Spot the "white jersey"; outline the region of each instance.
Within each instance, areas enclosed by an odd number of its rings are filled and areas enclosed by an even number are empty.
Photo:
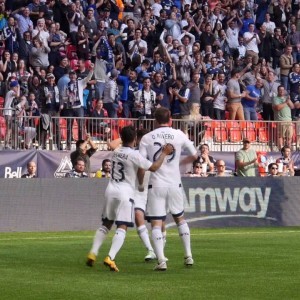
[[[149,183],[151,185],[154,187],[166,187],[179,186],[181,183],[181,178],[179,166],[181,154],[182,150],[187,150],[190,154],[195,155],[197,151],[192,143],[182,131],[178,130],[168,127],[160,127],[143,136],[140,143],[139,150],[143,157],[147,157],[151,162],[156,161],[160,154],[161,154],[162,148],[165,144],[169,143],[173,145],[175,149],[174,153],[166,157],[161,167],[155,172],[151,173]]]
[[[147,170],[151,167],[152,163],[148,160],[143,157],[138,151],[131,148],[122,146],[116,149],[113,154],[111,161],[112,165],[110,183],[114,183],[130,185],[135,190],[135,185],[137,174],[138,167]]]

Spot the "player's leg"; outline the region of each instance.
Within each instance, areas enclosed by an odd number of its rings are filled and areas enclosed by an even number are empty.
[[[192,253],[191,252],[190,230],[188,225],[183,216],[184,214],[184,206],[185,196],[183,188],[182,189],[181,185],[177,188],[169,189],[167,201],[169,209],[177,226],[179,235],[182,241],[184,249],[184,260],[185,265],[193,265]]]
[[[146,256],[145,257],[145,261],[149,261],[157,258],[155,254],[152,246],[150,241],[149,234],[148,230],[145,223],[145,215],[143,210],[139,208],[136,207],[135,210],[135,223],[137,228],[137,232],[139,236],[147,250],[148,251]]]
[[[175,222],[176,222],[178,230],[179,235],[182,241],[184,249],[184,260],[185,265],[189,266],[193,265],[192,253],[191,250],[190,231],[189,227],[182,215],[180,216],[173,216]]]
[[[113,221],[110,221],[106,219],[107,220],[103,220],[103,222],[102,226],[99,227],[96,232],[93,240],[93,244],[91,249],[87,257],[87,262],[85,263],[89,266],[93,266],[94,264],[100,248],[105,240],[107,235],[113,224]]]
[[[166,270],[167,268],[166,261],[164,253],[164,244],[162,232],[162,220],[151,220],[152,232],[152,239],[155,252],[157,257],[158,263],[156,267],[155,266],[155,270]]]
[[[103,210],[102,217],[103,223],[101,227],[96,231],[94,238],[92,247],[88,255],[86,264],[89,266],[93,266],[94,263],[98,254],[99,250],[103,243],[116,218],[115,209],[118,205],[118,201],[114,195],[114,191],[111,185],[109,184],[105,192],[105,204]]]
[[[164,248],[166,244],[167,231],[166,233],[166,225],[165,220],[163,220],[162,225],[162,236],[163,234]]]
[[[154,270],[166,270],[167,268],[166,261],[164,253],[164,244],[162,230],[162,223],[166,216],[166,188],[152,188],[148,190],[147,214],[147,218],[151,221],[152,231],[152,237],[153,247],[158,260],[158,263]]]
[[[117,201],[118,204],[115,209],[116,215],[116,221],[117,229],[113,238],[111,246],[108,255],[104,260],[104,264],[108,266],[111,271],[120,272],[114,261],[116,256],[122,247],[124,243],[126,235],[127,227],[134,227],[133,217],[134,205],[134,200],[130,199],[123,195],[120,196],[121,199]]]

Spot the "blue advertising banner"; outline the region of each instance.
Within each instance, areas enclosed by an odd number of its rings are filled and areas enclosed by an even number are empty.
[[[37,164],[37,176],[40,178],[62,178],[72,167],[70,159],[70,155],[71,151],[44,151],[46,150],[6,151],[0,151],[0,178],[20,178],[22,174],[26,173],[26,166],[29,161],[35,161]],[[227,170],[235,171],[235,152],[211,152],[210,155],[212,155],[214,159],[221,159],[225,161]],[[100,169],[103,160],[111,157],[112,153],[111,151],[97,151],[91,158],[91,171],[95,172]],[[276,160],[281,154],[277,152],[263,153],[265,157],[265,167],[272,161]],[[296,166],[300,167],[300,152],[294,152],[292,157]],[[182,174],[191,171],[191,165],[186,165],[181,168]]]
[[[299,177],[257,178],[225,178],[215,177],[213,181],[209,178],[183,178],[183,184],[186,192],[185,217],[191,227],[267,226],[300,226],[300,205],[299,196],[300,192]],[[98,228],[101,223],[101,216],[105,201],[104,194],[108,180],[96,178],[82,179],[71,178],[53,179],[40,179],[11,180],[0,179],[0,231],[58,231],[91,230]],[[175,227],[172,217],[168,215],[167,222],[167,228]]]

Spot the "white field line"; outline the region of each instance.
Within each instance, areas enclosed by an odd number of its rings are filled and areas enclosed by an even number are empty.
[[[287,230],[285,231],[265,231],[233,232],[227,232],[205,233],[191,233],[191,236],[220,236],[227,235],[225,236],[236,235],[262,235],[283,234],[292,234],[296,233],[300,234],[300,230]],[[3,238],[2,239],[0,235],[0,242],[3,241],[9,241],[30,240],[53,240],[58,239],[56,240],[73,239],[85,239],[85,238],[89,239],[93,237],[93,235],[74,235],[76,236],[71,235],[69,236],[49,236],[41,237],[43,236],[37,237],[19,237]],[[129,235],[125,238],[138,238],[138,235]],[[176,233],[168,233],[167,236],[178,236],[178,234]]]

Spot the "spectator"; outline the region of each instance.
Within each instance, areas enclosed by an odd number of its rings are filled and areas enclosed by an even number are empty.
[[[206,172],[212,172],[214,171],[214,167],[216,160],[210,155],[209,154],[209,148],[208,144],[203,144],[199,146],[200,154],[198,158],[198,159],[201,164],[206,164],[207,170],[203,170]]]
[[[156,107],[156,94],[151,88],[151,82],[150,78],[144,78],[143,83],[143,88],[134,93],[135,99],[134,109],[135,113],[135,117],[144,119],[153,117],[153,113]]]
[[[243,148],[239,150],[236,154],[236,168],[237,176],[245,177],[249,177],[256,176],[256,171],[258,164],[257,160],[257,156],[255,150],[251,149],[251,145],[249,139],[245,138],[244,137],[243,144]]]
[[[278,94],[273,100],[274,121],[284,121],[277,124],[277,128],[278,148],[281,149],[285,145],[291,147],[292,138],[293,136],[293,128],[291,111],[294,107],[294,105],[290,98],[290,96],[286,94],[285,88],[281,84],[278,88]]]
[[[213,82],[214,100],[213,102],[214,118],[218,120],[225,120],[225,111],[227,100],[227,96],[226,98],[227,92],[227,86],[225,83],[225,75],[224,73],[220,73],[218,77],[218,80],[214,81]]]
[[[226,173],[226,168],[225,161],[221,159],[217,160],[215,165],[216,167],[216,172],[215,177],[230,177],[233,175],[230,175],[227,171]]]
[[[277,94],[277,90],[280,83],[276,82],[276,78],[274,72],[275,71],[269,71],[268,75],[266,80],[263,80],[263,88],[262,103],[263,113],[262,111],[263,119],[267,121],[272,120],[274,120],[274,114],[272,104],[274,98]]]
[[[244,115],[245,120],[252,120],[257,121],[258,119],[256,109],[258,103],[259,103],[261,96],[261,89],[263,85],[262,79],[258,78],[257,77],[256,84],[254,85],[248,85],[246,89],[247,92],[245,96],[242,100]]]
[[[90,161],[90,157],[97,151],[97,147],[96,146],[91,139],[91,138],[88,134],[85,140],[78,140],[76,143],[76,150],[70,154],[70,156],[73,167],[75,167],[76,163],[76,162],[79,158],[84,161],[84,170],[88,175],[89,177],[91,170]]]
[[[9,92],[8,92],[5,97],[4,108],[3,116],[4,114],[6,124],[5,145],[4,144],[5,149],[11,149],[10,142],[10,140],[12,132],[12,125],[13,111],[15,104],[15,98],[20,96],[20,87],[17,81],[12,81],[10,84],[10,88]]]
[[[206,177],[208,176],[206,172],[204,173],[202,169],[203,168],[201,162],[200,164],[199,160],[195,160],[193,163],[192,167],[192,171],[185,174],[184,173],[184,177]]]
[[[77,158],[75,162],[74,161],[73,169],[67,173],[66,173],[65,177],[70,178],[87,178],[89,177],[87,173],[85,171],[86,167],[85,164],[85,160],[81,158]]]
[[[294,161],[292,157],[291,156],[291,148],[288,146],[283,146],[280,151],[282,156],[276,160],[277,165],[281,164],[282,170],[279,171],[281,171],[283,176],[294,176],[295,174],[295,170]]]
[[[8,18],[8,22],[6,27],[4,27],[3,32],[3,34],[5,42],[5,49],[9,51],[11,54],[18,51],[19,47],[18,40],[18,35],[20,35],[19,29],[15,27],[16,23],[16,22],[13,16],[11,16]]]
[[[70,81],[66,84],[65,89],[63,95],[63,104],[61,104],[62,114],[63,116],[68,117],[67,122],[67,147],[70,148],[71,146],[72,131],[74,119],[75,116],[77,118],[78,128],[78,136],[81,140],[83,136],[84,118],[83,120],[84,115],[83,100],[83,91],[87,84],[91,79],[93,75],[94,66],[92,63],[90,66],[90,70],[87,77],[83,79],[77,79],[77,75],[75,71],[70,71],[69,73]]]
[[[182,77],[177,77],[176,79],[176,83],[172,85],[169,89],[170,96],[170,100],[171,112],[172,118],[180,118],[185,117],[189,115],[190,105],[189,99],[190,95],[190,91],[184,83],[184,81]]]
[[[270,163],[268,166],[268,176],[270,176],[275,177],[280,176],[279,171],[278,164],[276,163]]]
[[[61,107],[60,103],[59,90],[55,83],[55,77],[52,73],[48,73],[46,77],[48,82],[44,85],[43,94],[41,100],[42,108],[42,112],[48,114],[50,118],[55,117],[52,119],[52,123],[50,127],[50,137],[54,139],[54,143],[57,143],[57,150],[62,150],[61,139],[60,128],[59,123],[59,119]],[[42,149],[45,149],[47,136],[47,131],[42,130],[40,135],[41,139]]]
[[[102,162],[102,166],[101,170],[97,171],[95,177],[100,178],[111,178],[111,160],[109,159],[104,159]]]
[[[24,174],[20,177],[23,178],[37,178],[36,173],[36,168],[37,170],[36,163],[33,161],[31,161],[27,163],[27,173]]]
[[[252,57],[253,59],[253,64],[257,64],[258,63],[259,55],[259,51],[258,47],[261,42],[259,36],[259,35],[254,32],[255,28],[255,27],[254,23],[251,23],[250,22],[248,31],[244,33],[243,37],[244,37],[245,44],[246,48],[246,55],[248,55]]]
[[[113,69],[109,78],[106,82],[105,84],[104,91],[104,96],[103,101],[104,107],[107,111],[108,115],[108,117],[113,118],[117,118],[117,109],[119,105],[119,91],[118,86],[116,82],[119,73],[117,69]]]
[[[227,86],[227,94],[228,98],[227,105],[226,107],[229,112],[229,119],[232,120],[244,120],[244,116],[243,107],[241,103],[241,98],[245,97],[247,93],[245,92],[241,92],[239,83],[238,79],[240,78],[240,73],[235,69],[231,71],[231,79],[228,81]]]
[[[20,34],[23,35],[26,31],[31,32],[33,29],[33,23],[31,19],[30,18],[30,11],[29,7],[22,7],[17,10],[13,12],[12,13],[12,14],[17,21],[18,27],[20,31]],[[21,12],[21,14],[18,13]]]
[[[108,113],[107,112],[103,107],[103,101],[99,98],[96,103],[96,105],[91,115],[92,121],[91,119],[89,131],[93,135],[99,136],[101,140],[107,140],[109,136],[110,130],[107,123],[102,119],[108,117]]]
[[[33,39],[33,46],[30,53],[29,54],[29,61],[31,66],[32,66],[37,72],[38,68],[42,68],[46,69],[49,65],[49,58],[48,53],[50,52],[50,48],[44,44],[43,43],[38,37],[37,37]]]
[[[293,49],[292,46],[288,45],[285,48],[285,52],[280,57],[280,73],[281,83],[285,89],[285,90],[289,90],[288,76],[293,66],[294,60],[292,54]]]

